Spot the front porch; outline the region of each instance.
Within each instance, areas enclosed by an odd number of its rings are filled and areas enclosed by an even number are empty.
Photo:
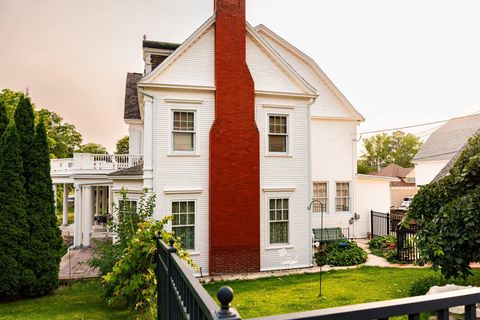
[[[107,176],[112,173],[143,164],[143,155],[84,154],[76,153],[73,158],[65,159],[51,159],[51,175],[56,200],[58,186],[62,185],[62,229],[73,237],[73,247],[90,247],[92,237],[105,237],[105,230],[100,231],[95,222],[103,222],[113,217],[113,206],[114,202],[113,187],[113,181]],[[74,201],[74,219],[73,224],[69,226],[68,217],[68,203]]]

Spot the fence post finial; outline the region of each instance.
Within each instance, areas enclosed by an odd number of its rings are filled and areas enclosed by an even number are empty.
[[[227,286],[224,286],[219,289],[217,293],[217,297],[220,303],[221,303],[221,307],[219,311],[217,311],[217,314],[221,320],[223,318],[234,319],[240,319],[239,315],[238,314],[235,309],[232,309],[230,304],[232,301],[234,297],[234,293],[232,288]]]
[[[172,238],[171,237],[169,241],[170,247],[173,247],[175,242],[176,241]]]

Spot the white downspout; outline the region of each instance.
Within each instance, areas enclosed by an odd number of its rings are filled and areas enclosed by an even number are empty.
[[[310,103],[309,103],[307,107],[308,119],[308,126],[307,124],[308,130],[308,200],[309,202],[313,199],[312,188],[313,188],[312,175],[312,129],[311,107],[314,103],[316,99],[312,99]],[[309,241],[308,246],[309,250],[310,264],[313,268],[313,255],[312,246],[313,242],[312,231],[312,215],[311,210],[308,214],[308,232],[309,236],[308,237]]]

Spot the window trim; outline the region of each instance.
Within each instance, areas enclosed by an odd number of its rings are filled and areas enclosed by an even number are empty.
[[[329,214],[330,212],[330,193],[329,195],[330,189],[330,185],[329,181],[312,181],[312,201],[316,199],[318,199],[314,197],[314,184],[319,183],[324,183],[326,186],[326,196],[323,198],[319,198],[321,199],[325,199],[325,206],[323,214]],[[315,214],[319,214],[322,212],[320,211],[315,211],[314,212],[313,207],[315,204],[313,204],[312,209],[312,213]]]
[[[129,202],[130,203],[135,202],[135,209],[136,213],[138,211],[139,199],[135,198],[131,198],[127,197],[125,200]],[[121,204],[119,203],[123,202],[124,199],[122,198],[121,197],[117,199],[117,201],[116,205],[118,206],[118,210],[121,210]]]
[[[177,199],[171,199],[170,198],[168,211],[173,218],[173,204],[175,202],[194,202],[195,207],[194,220],[194,245],[192,249],[187,249],[186,248],[187,252],[197,254],[197,245],[198,241],[197,236],[198,234],[197,229],[197,225],[198,203],[197,199],[189,199],[179,198]],[[174,227],[173,224],[173,219],[169,223],[171,233],[172,232]]]
[[[168,156],[199,156],[198,150],[198,146],[199,126],[198,112],[196,109],[188,108],[183,109],[178,107],[171,107],[170,110],[170,118],[168,132],[169,140],[168,138],[169,151]],[[174,112],[189,112],[193,113],[194,128],[193,132],[187,131],[174,131]],[[193,151],[182,151],[174,150],[174,132],[180,132],[193,133]]]
[[[335,205],[334,203],[335,208],[334,209],[336,214],[350,214],[352,211],[352,182],[347,180],[341,180],[339,181],[335,181]],[[349,194],[348,199],[349,210],[347,211],[337,211],[336,206],[336,202],[337,198],[339,199],[343,199],[348,197],[337,197],[337,184],[339,183],[347,183],[348,185]]]
[[[292,236],[291,229],[291,195],[274,195],[266,197],[266,218],[267,222],[266,243],[266,250],[278,249],[283,248],[288,248],[293,247],[291,243],[291,234]],[[287,232],[288,242],[284,243],[270,243],[270,222],[271,224],[270,215],[270,200],[275,200],[280,199],[284,199],[288,200],[288,223]]]
[[[290,150],[291,133],[290,126],[291,128],[290,118],[290,114],[286,113],[272,112],[267,112],[266,115],[265,135],[266,139],[265,138],[266,144],[265,146],[266,150],[266,156],[281,157],[286,157],[284,156],[291,157]],[[284,134],[286,138],[286,152],[280,152],[270,151],[270,117],[273,116],[286,117],[286,134]],[[283,135],[283,134],[271,134],[274,135]]]

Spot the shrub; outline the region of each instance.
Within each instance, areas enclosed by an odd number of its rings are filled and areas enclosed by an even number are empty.
[[[397,262],[397,246],[396,237],[389,235],[384,236],[376,237],[370,240],[369,244],[370,250],[373,254],[382,257],[386,258],[389,262]]]
[[[370,240],[369,243],[370,249],[382,249],[382,250],[386,248],[392,244],[396,245],[396,237],[395,237],[391,235],[383,235],[385,236],[376,237]]]
[[[447,284],[447,282],[444,277],[440,274],[438,273],[433,273],[435,274],[430,274],[420,278],[414,281],[411,286],[409,292],[410,296],[415,296],[424,295],[428,292],[431,287],[436,286],[443,286]]]
[[[153,319],[156,313],[157,301],[157,281],[155,273],[155,263],[156,243],[155,236],[160,233],[165,240],[174,237],[163,229],[164,225],[172,218],[168,217],[160,221],[149,220],[139,224],[137,232],[130,240],[120,259],[114,266],[112,271],[102,278],[107,287],[110,296],[109,303],[114,303],[125,300],[132,309],[139,312],[144,316]],[[196,267],[186,251],[180,246],[180,242],[176,239],[175,246],[179,257],[187,261],[187,263],[196,269]]]
[[[119,261],[130,240],[134,237],[138,229],[138,224],[152,217],[155,206],[155,195],[148,196],[144,189],[137,209],[131,208],[125,205],[121,208],[114,206],[115,215],[115,219],[109,222],[108,229],[115,234],[116,242],[114,243],[108,238],[101,241],[95,241],[96,245],[93,258],[88,261],[88,264],[99,269],[103,275],[111,272],[116,262]],[[126,189],[122,189],[120,203],[127,204],[128,202]]]
[[[340,240],[329,244],[324,252],[318,251],[320,252],[315,253],[315,258],[318,265],[346,266],[361,264],[366,262],[367,258],[367,253],[355,243],[344,240],[345,241]]]

